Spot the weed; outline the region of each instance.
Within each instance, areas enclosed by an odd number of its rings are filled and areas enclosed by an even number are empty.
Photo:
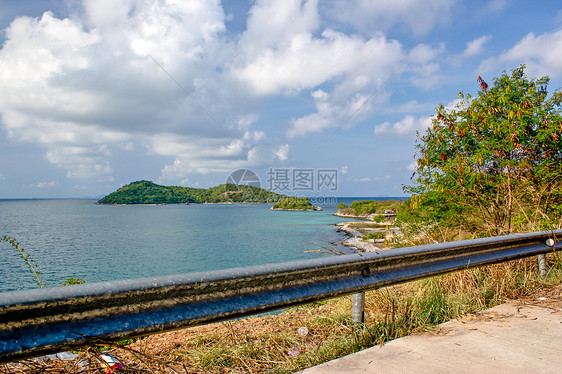
[[[32,258],[30,254],[26,252],[24,248],[22,247],[18,241],[11,237],[7,236],[3,236],[0,240],[0,243],[4,242],[12,246],[20,255],[28,269],[32,273],[34,282],[36,283],[38,287],[43,287],[43,281],[40,275],[40,271],[38,270],[38,266],[34,259]]]
[[[375,239],[385,239],[386,235],[384,232],[370,232],[362,236],[363,241],[364,240]]]

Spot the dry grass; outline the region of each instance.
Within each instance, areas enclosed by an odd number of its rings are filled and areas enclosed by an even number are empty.
[[[454,273],[368,292],[366,296],[366,324],[355,324],[350,320],[351,296],[290,309],[278,314],[224,322],[145,337],[125,346],[113,346],[110,351],[126,366],[123,372],[134,373],[290,373],[414,332],[428,329],[447,320],[510,300],[547,291],[562,280],[562,261],[559,254],[548,255],[550,274],[544,279],[539,278],[535,258]],[[90,347],[83,352],[81,358],[73,362],[41,361],[32,360],[0,366],[0,373],[104,373],[107,369],[99,365],[99,352]],[[308,334],[298,333],[301,327],[306,327]],[[83,362],[91,362],[93,366],[86,367]]]

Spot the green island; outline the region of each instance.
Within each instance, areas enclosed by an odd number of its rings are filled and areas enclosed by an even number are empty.
[[[284,197],[277,202],[273,205],[272,210],[300,211],[317,211],[322,210],[322,208],[313,206],[310,202],[309,198],[303,197]]]
[[[177,186],[167,186],[159,185],[151,181],[141,180],[126,185],[111,193],[98,201],[98,204],[111,204],[118,205],[141,204],[173,204],[206,203],[275,203],[285,196],[260,188],[246,185],[224,184],[206,189],[202,188],[197,188]]]

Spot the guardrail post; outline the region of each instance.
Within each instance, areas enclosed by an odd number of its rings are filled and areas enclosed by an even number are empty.
[[[544,278],[547,274],[546,259],[544,254],[542,254],[537,256],[538,260],[538,264],[540,276]]]
[[[360,292],[352,295],[352,311],[351,313],[353,322],[362,323],[364,322],[364,312],[365,294],[364,292]]]
[[[537,256],[540,276],[544,278],[547,274],[547,269],[545,253]],[[554,246],[555,242],[552,238],[551,238],[546,241],[546,245],[552,247]]]

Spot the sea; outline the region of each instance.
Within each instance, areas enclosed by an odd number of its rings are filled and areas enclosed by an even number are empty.
[[[347,220],[335,215],[337,203],[350,203],[357,200],[388,200],[404,198],[376,197],[350,197],[312,201],[316,205],[322,206],[324,210],[315,212],[270,211],[271,204],[221,204],[133,205],[121,206],[96,204],[96,200],[84,199],[58,199],[0,200],[0,237],[8,236],[17,240],[25,256],[34,261],[44,287],[57,286],[69,278],[80,278],[87,282],[94,282],[223,269],[307,259],[328,256],[314,251],[333,247],[350,254],[353,250],[340,244],[346,235],[336,230],[335,224]],[[21,253],[6,243],[0,243],[0,292],[38,287]]]

